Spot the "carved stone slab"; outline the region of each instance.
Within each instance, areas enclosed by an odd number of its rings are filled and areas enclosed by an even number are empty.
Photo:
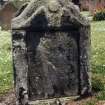
[[[81,15],[77,7],[68,0],[33,0],[28,4],[26,4],[22,6],[12,21],[12,26],[13,48],[13,55],[14,69],[15,85],[16,87],[17,105],[28,105],[30,101],[34,101],[40,99],[45,99],[69,96],[84,95],[90,94],[91,92],[90,71],[89,55],[90,47],[90,25],[88,21],[83,17]]]
[[[27,52],[29,60],[28,59],[29,69],[29,88],[30,98],[34,100],[34,99],[39,98],[45,97],[46,98],[55,97],[59,97],[63,95],[67,96],[76,95],[78,94],[78,84],[79,86],[78,79],[78,56],[78,50],[77,39],[75,38],[78,34],[75,32],[69,33],[71,32],[45,32],[44,35],[40,32],[36,32],[31,33],[28,33],[27,38],[27,46],[28,50]],[[73,37],[72,35],[73,33]]]

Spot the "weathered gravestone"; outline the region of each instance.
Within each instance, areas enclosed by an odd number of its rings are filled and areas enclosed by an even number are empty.
[[[17,105],[27,105],[28,103],[29,102],[34,101],[40,99],[45,99],[65,96],[80,95],[84,96],[89,94],[91,93],[90,74],[89,76],[90,70],[89,58],[90,44],[90,25],[88,21],[84,18],[81,15],[79,11],[76,6],[67,0],[32,0],[28,5],[26,4],[20,9],[16,15],[16,16],[12,21],[12,26],[13,48],[13,54],[14,68],[14,72],[16,91],[17,101]]]

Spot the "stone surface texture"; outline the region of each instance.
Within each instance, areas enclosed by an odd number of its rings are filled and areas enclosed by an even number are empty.
[[[24,4],[17,13],[15,17],[13,18],[12,23],[12,28],[13,50],[14,80],[15,78],[16,95],[17,99],[16,104],[19,105],[29,105],[29,101],[34,101],[40,99],[45,99],[69,96],[84,95],[91,93],[90,65],[89,61],[90,57],[90,23],[85,18],[81,16],[80,12],[77,6],[72,3],[68,0],[33,0],[28,4]]]

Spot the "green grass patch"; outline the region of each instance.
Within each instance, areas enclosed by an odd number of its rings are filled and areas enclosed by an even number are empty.
[[[91,25],[91,66],[92,68],[91,67],[92,71],[92,83],[94,91],[104,91],[105,89],[105,21],[102,21],[98,22],[92,22]]]
[[[97,92],[105,90],[105,81],[102,76],[101,74],[93,74],[92,77],[92,88],[94,92]]]
[[[97,100],[101,101],[105,100],[105,91],[101,91],[96,97]]]
[[[96,101],[94,100],[92,100],[88,102],[84,105],[96,105]]]
[[[12,56],[11,51],[11,35],[9,31],[0,31],[0,94],[6,92],[6,90],[10,89],[13,85],[12,86],[13,82],[13,78],[12,65],[12,59],[11,54]]]
[[[101,21],[103,22],[92,22],[91,27],[92,25],[91,32],[91,38],[92,42],[91,40],[92,44],[92,63],[97,64],[95,65],[100,65],[105,66],[105,57],[104,59],[105,55],[105,21]]]

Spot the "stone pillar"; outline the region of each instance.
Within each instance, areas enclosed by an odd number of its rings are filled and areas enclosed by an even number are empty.
[[[80,12],[77,8],[77,6],[72,3],[68,0],[32,0],[28,5],[26,4],[18,11],[16,15],[12,21],[12,27],[13,49],[13,54],[14,70],[14,74],[16,91],[17,101],[17,105],[27,105],[31,102],[41,99],[46,99],[59,97],[72,96],[78,96],[76,95],[85,96],[91,94],[91,87],[90,74],[89,76],[90,70],[90,65],[89,61],[90,51],[90,25],[88,21],[83,17],[81,16]]]
[[[81,87],[80,91],[81,89],[81,95],[86,96],[84,95],[89,95],[90,94],[91,96],[91,83],[90,78],[91,74],[90,67],[90,61],[89,63],[90,59],[90,44],[91,46],[90,33],[91,33],[90,30],[90,24],[89,26],[85,26],[80,28],[80,82],[81,80],[80,84],[81,82],[80,89]]]
[[[26,40],[26,32],[21,30],[16,30],[14,31],[13,29],[12,33],[13,43],[13,57],[14,75],[15,85],[16,91],[17,105],[26,105],[28,98],[28,93],[27,89],[28,91],[27,85],[28,75],[27,77],[28,69],[27,54]]]

